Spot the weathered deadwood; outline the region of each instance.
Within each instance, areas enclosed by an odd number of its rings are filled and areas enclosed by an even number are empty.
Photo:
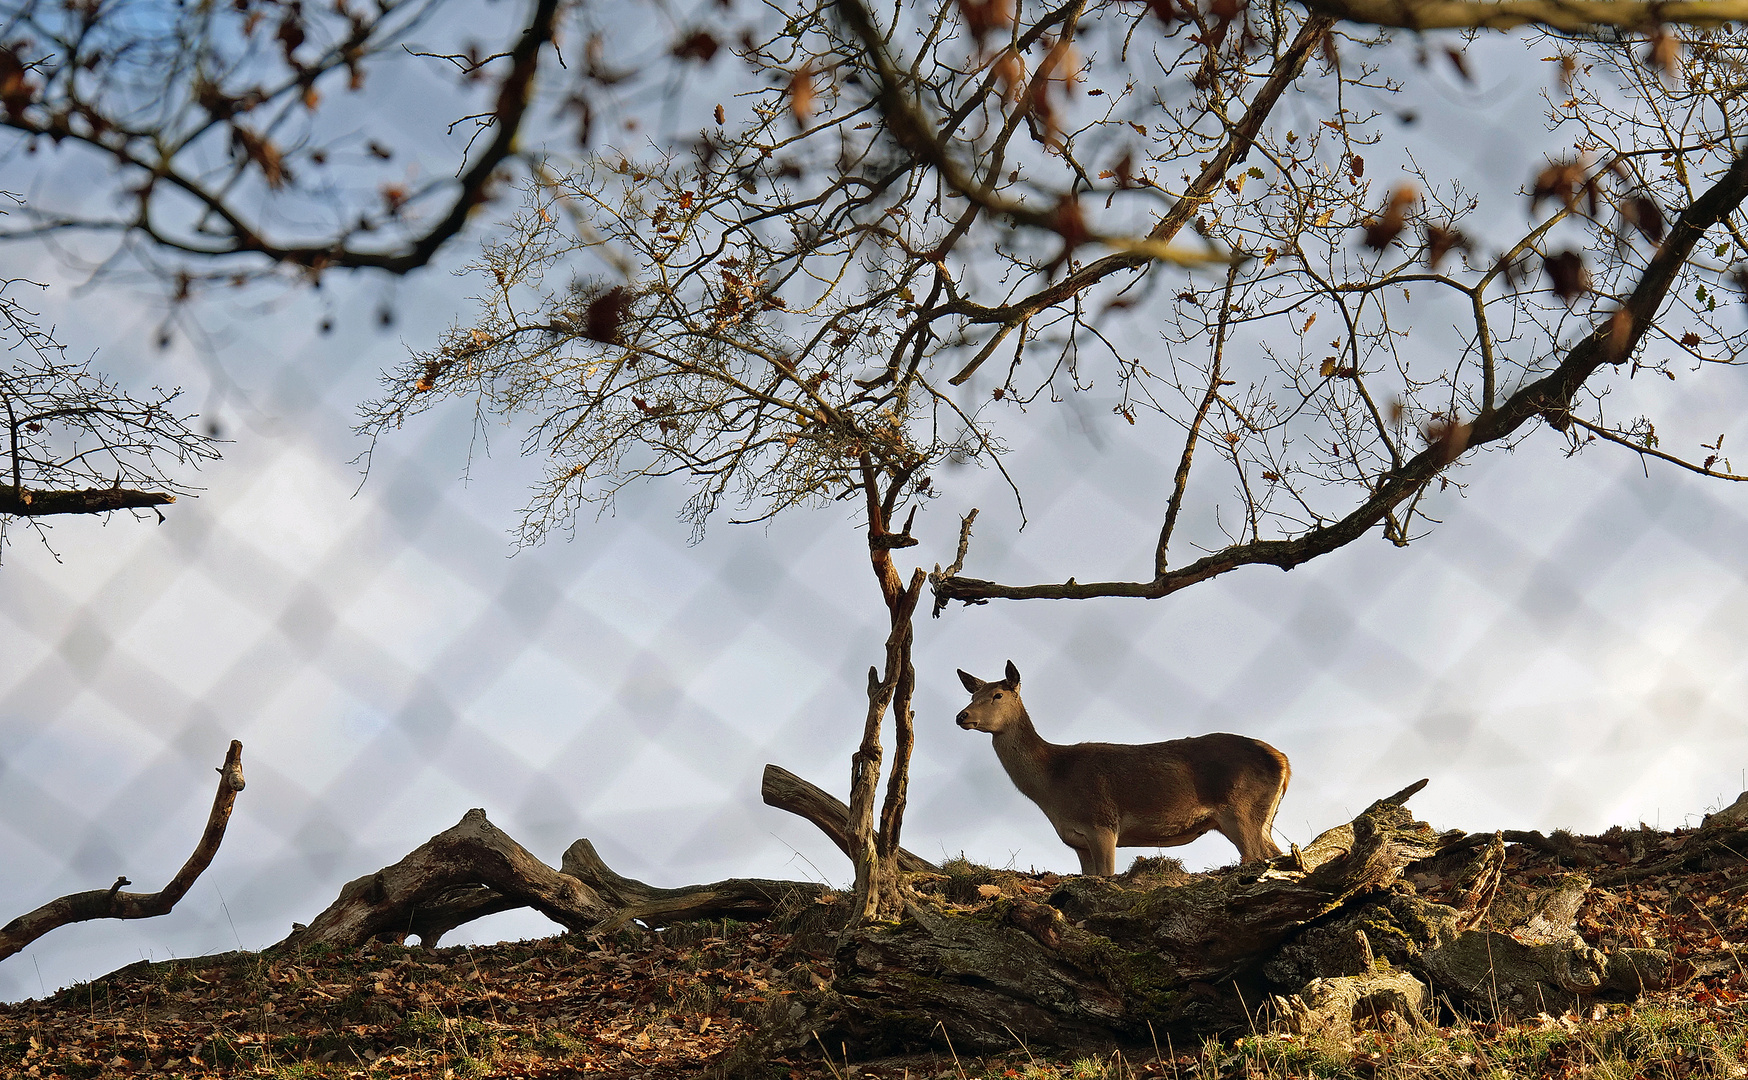
[[[901,922],[868,924],[847,937],[837,956],[838,974],[830,1000],[810,1020],[832,1046],[842,1041],[869,1051],[937,1044],[983,1052],[1026,1042],[1060,1046],[1100,1040],[1141,1041],[1172,1032],[1187,1034],[1246,1024],[1246,1011],[1233,980],[1252,980],[1251,971],[1296,930],[1387,888],[1409,863],[1430,857],[1460,834],[1437,834],[1394,802],[1381,799],[1353,822],[1323,835],[1295,855],[1152,889],[1131,889],[1120,879],[1081,877],[1065,880],[1046,904],[1006,898],[973,915],[914,903]]]
[[[1426,987],[1410,973],[1392,970],[1357,975],[1315,979],[1295,995],[1274,998],[1273,1004],[1282,1023],[1288,1030],[1301,1034],[1331,1036],[1337,1039],[1349,1039],[1357,1028],[1370,1027],[1381,1030],[1420,1029],[1428,1026],[1425,1016],[1428,1000]]]
[[[1702,821],[1702,828],[1730,825],[1737,826],[1748,824],[1748,791],[1744,791],[1729,806],[1707,815]]]
[[[658,888],[612,872],[587,839],[577,840],[565,854],[560,870],[549,867],[488,821],[483,810],[474,809],[454,827],[434,837],[398,863],[344,885],[338,898],[307,927],[299,926],[274,949],[315,945],[353,946],[383,935],[400,942],[413,935],[427,948],[460,925],[493,913],[528,906],[573,931],[606,932],[634,921],[656,928],[680,921],[727,918],[750,920],[765,918],[787,897],[817,898],[827,893],[826,887],[807,882],[737,879],[673,889]]]
[[[803,817],[821,830],[849,857],[853,859],[848,806],[815,785],[774,764],[766,764],[761,787],[762,800],[768,805]],[[901,847],[897,854],[898,867],[905,872],[937,872],[939,867]]]
[[[583,882],[550,868],[487,820],[484,810],[472,808],[455,827],[438,834],[397,863],[344,885],[337,899],[306,927],[298,927],[273,949],[327,945],[341,947],[357,946],[381,934],[402,935],[415,932],[421,908],[430,906],[433,916],[426,927],[448,929],[489,910],[504,910],[499,900],[480,894],[455,893],[456,889],[482,885],[518,906],[530,906],[572,931],[586,931],[613,915],[615,910]],[[454,907],[470,897],[479,907],[476,915]]]
[[[803,897],[810,901],[824,896],[829,890],[824,886],[807,882],[760,879],[728,879],[709,884],[674,888],[660,888],[616,874],[605,864],[587,839],[579,839],[564,853],[561,871],[585,883],[618,911],[595,929],[607,931],[634,920],[654,928],[687,921],[728,918],[749,921],[767,918],[781,901],[790,897]]]
[[[1396,802],[1379,801],[1352,822],[1319,836],[1300,854],[1305,869],[1290,867],[1291,855],[1277,858],[1260,871],[1253,869],[1195,879],[1187,884],[1143,893],[1138,903],[1106,879],[1081,877],[1066,882],[1051,902],[1072,919],[1083,921],[1087,929],[1128,947],[1145,947],[1158,954],[1181,981],[1220,982],[1257,963],[1297,929],[1359,898],[1383,890],[1396,880],[1408,864],[1432,856],[1461,833],[1437,834]]]
[[[241,765],[242,743],[232,740],[222,767],[217,791],[202,837],[184,865],[164,888],[153,894],[122,892],[122,887],[132,883],[122,876],[108,890],[93,890],[64,896],[15,919],[0,929],[0,960],[9,957],[48,932],[71,923],[103,918],[132,919],[156,917],[170,912],[214,858],[223,838],[237,793],[246,786]]]
[[[1468,908],[1436,903],[1405,891],[1382,892],[1308,928],[1267,958],[1259,972],[1277,987],[1286,990],[1323,980],[1394,970],[1408,971],[1433,987],[1440,1000],[1488,1019],[1563,1011],[1600,997],[1627,1001],[1644,990],[1666,987],[1675,973],[1670,954],[1654,949],[1620,949],[1608,955],[1588,945],[1574,929],[1575,917],[1592,885],[1583,873],[1570,873],[1544,886],[1501,881],[1495,872],[1503,852],[1503,837],[1496,833],[1480,852],[1464,841],[1449,846],[1445,860],[1469,852],[1474,865],[1459,876],[1457,899]]]
[[[592,932],[607,932],[634,921],[656,929],[679,922],[728,918],[747,922],[767,918],[785,897],[800,896],[811,902],[825,895],[828,889],[817,884],[784,880],[730,879],[709,884],[663,889],[617,874],[607,866],[587,839],[578,839],[564,855],[560,873],[577,878],[616,911],[590,928]],[[525,904],[483,885],[457,887],[417,906],[407,936],[415,936],[427,947],[434,946],[443,935],[466,922]]]
[[[386,936],[397,943],[403,943],[409,938],[416,937],[421,945],[433,949],[442,938],[459,926],[490,915],[527,906],[522,900],[501,893],[485,885],[465,885],[444,891],[432,899],[419,903],[414,909],[404,933],[394,932]]]
[[[1389,908],[1394,924],[1410,929],[1415,954],[1403,959],[1436,986],[1447,999],[1485,1016],[1524,1016],[1572,1009],[1586,999],[1602,996],[1633,998],[1642,990],[1667,987],[1673,970],[1669,953],[1650,949],[1620,949],[1609,955],[1586,944],[1573,927],[1573,919],[1591,883],[1583,874],[1568,875],[1552,889],[1524,890],[1528,904],[1514,904],[1504,889],[1495,900],[1491,924],[1501,929],[1460,929],[1449,908],[1407,896],[1391,898]]]

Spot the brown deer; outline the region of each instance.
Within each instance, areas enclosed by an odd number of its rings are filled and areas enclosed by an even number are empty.
[[[1141,745],[1101,743],[1051,744],[1038,735],[1019,695],[1020,673],[1010,660],[1002,682],[985,682],[959,669],[958,676],[973,696],[970,704],[956,716],[959,727],[992,733],[994,750],[1016,787],[1042,809],[1064,843],[1077,852],[1083,874],[1113,875],[1117,846],[1179,846],[1217,829],[1235,844],[1244,862],[1280,855],[1271,837],[1273,819],[1291,774],[1284,754],[1259,740],[1232,734],[1216,734]]]

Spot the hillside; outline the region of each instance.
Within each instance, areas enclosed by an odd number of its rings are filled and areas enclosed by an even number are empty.
[[[1748,831],[1714,828],[1703,830],[1615,829],[1601,836],[1510,834],[1496,905],[1584,876],[1593,883],[1574,913],[1577,931],[1592,947],[1666,949],[1675,961],[1668,987],[1629,1001],[1588,1001],[1558,1014],[1460,1013],[1439,1004],[1431,1026],[1417,1028],[1387,1015],[1352,1034],[1290,1032],[1256,1002],[1257,1032],[1181,1045],[1164,1033],[1159,1045],[1026,1048],[973,1059],[940,1046],[925,1053],[863,1061],[833,1045],[768,1057],[742,1042],[761,1024],[832,982],[832,899],[768,924],[687,924],[656,933],[628,929],[600,939],[571,934],[535,941],[431,950],[381,944],[335,954],[320,950],[281,956],[247,953],[134,965],[44,999],[0,1006],[0,1074],[47,1078],[140,1075],[240,1077],[695,1077],[734,1071],[798,1080],[828,1077],[1171,1077],[1175,1080],[1307,1076],[1399,1077],[1594,1076],[1679,1080],[1748,1077]],[[1051,898],[1063,879],[956,864],[919,883],[943,908],[969,914],[1008,898]],[[1121,879],[1138,888],[1191,879],[1169,860],[1145,859]],[[1430,867],[1413,867],[1393,888],[1435,899],[1454,886]]]

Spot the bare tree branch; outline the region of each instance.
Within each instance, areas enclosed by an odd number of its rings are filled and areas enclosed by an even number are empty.
[[[1697,464],[1627,437],[1621,433],[1593,423],[1574,415],[1568,415],[1568,421],[1607,441],[1623,446],[1639,454],[1656,458],[1693,472],[1713,478],[1737,482],[1748,481],[1748,477],[1714,469],[1704,464]]]
[[[854,857],[849,829],[849,808],[840,800],[795,774],[773,764],[767,764],[763,773],[761,796],[765,804],[803,817],[822,831],[849,859]],[[900,847],[897,853],[898,866],[905,872],[929,872],[937,869],[934,864]]]
[[[241,765],[242,743],[232,740],[222,767],[217,791],[204,832],[188,860],[163,889],[149,894],[122,892],[122,887],[132,883],[122,876],[108,890],[94,890],[63,896],[0,927],[0,961],[14,954],[38,938],[64,925],[101,918],[136,919],[156,917],[170,912],[210,864],[223,838],[237,794],[246,786]]]
[[[122,509],[147,508],[175,503],[177,497],[173,494],[118,488],[96,488],[77,490],[55,490],[12,487],[0,487],[0,513],[26,517],[36,517],[66,514],[96,514]]]
[[[1532,24],[1566,32],[1594,32],[1603,27],[1629,31],[1643,31],[1677,23],[1709,28],[1748,18],[1748,2],[1741,0],[1524,0],[1301,0],[1305,7],[1326,16],[1350,22],[1418,30],[1483,28],[1501,30]]]
[[[378,184],[365,183],[359,205],[346,205],[330,174],[341,159],[386,163],[393,151],[374,139],[359,148],[290,132],[311,125],[323,108],[323,90],[344,76],[352,93],[363,92],[373,66],[401,55],[402,40],[447,3],[443,0],[330,11],[285,4],[278,13],[277,48],[257,48],[256,26],[264,12],[192,10],[140,17],[141,2],[117,3],[74,16],[37,0],[24,0],[14,13],[14,28],[35,30],[35,41],[7,47],[0,61],[11,73],[0,126],[24,136],[33,151],[39,139],[78,146],[92,159],[122,168],[128,210],[113,216],[32,206],[26,224],[0,233],[0,240],[79,231],[135,236],[160,252],[188,258],[169,269],[180,302],[195,284],[290,268],[313,276],[328,268],[364,268],[402,275],[424,266],[486,200],[524,129],[542,50],[554,42],[559,0],[536,0],[512,47],[490,58],[507,64],[488,109],[467,121],[492,129],[491,137],[453,179],[437,178],[413,189],[399,168]],[[329,204],[324,215],[276,213],[290,199]],[[141,23],[164,24],[157,35],[142,33]],[[484,58],[466,77],[483,78]],[[415,210],[436,210],[415,226]],[[287,226],[287,216],[303,217],[305,224]]]
[[[86,365],[67,364],[64,347],[37,323],[37,314],[7,292],[30,282],[0,281],[0,341],[12,356],[0,369],[0,544],[4,544],[7,515],[34,520],[55,515],[92,514],[166,506],[193,489],[171,477],[169,465],[195,465],[218,457],[215,437],[192,429],[194,418],[172,408],[180,392],[156,389],[142,399],[129,394]]]

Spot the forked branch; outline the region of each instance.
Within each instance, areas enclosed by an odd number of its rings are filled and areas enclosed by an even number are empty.
[[[134,919],[158,917],[171,911],[213,859],[224,836],[236,795],[246,786],[241,765],[242,743],[232,740],[220,773],[218,788],[202,837],[187,861],[166,886],[158,892],[146,894],[120,891],[131,882],[124,875],[107,890],[93,890],[64,896],[15,919],[0,929],[0,961],[14,954],[38,938],[64,925],[101,918]]]
[[[854,858],[849,828],[849,809],[844,803],[810,782],[775,764],[766,764],[763,776],[761,796],[765,804],[800,816],[819,828],[847,857]],[[938,868],[927,860],[900,847],[896,854],[898,867],[905,872],[935,872]]]

